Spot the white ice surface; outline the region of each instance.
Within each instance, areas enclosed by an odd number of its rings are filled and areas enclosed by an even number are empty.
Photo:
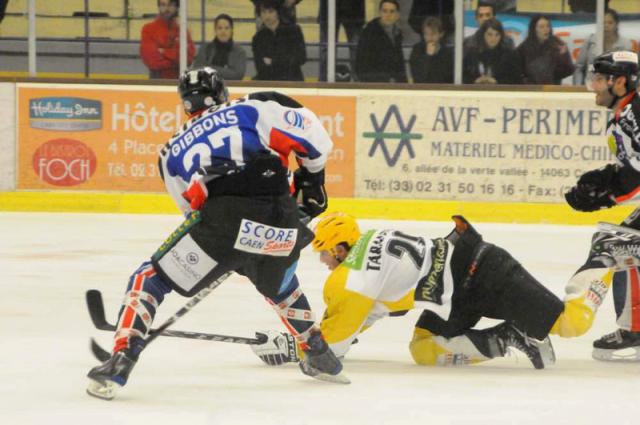
[[[111,334],[93,329],[84,304],[84,292],[93,287],[103,292],[109,321],[114,322],[129,274],[148,257],[180,222],[179,216],[0,213],[0,424],[134,424],[139,425],[260,424],[573,424],[636,424],[640,422],[640,364],[613,364],[597,362],[590,358],[592,340],[616,328],[609,294],[589,334],[573,340],[553,338],[558,360],[556,367],[538,372],[522,354],[473,366],[454,368],[421,367],[412,363],[408,346],[417,312],[398,318],[386,318],[360,337],[345,361],[345,372],[353,382],[346,386],[315,381],[301,374],[296,366],[266,367],[244,345],[159,337],[142,356],[127,385],[114,401],[108,402],[86,396],[86,372],[97,363],[88,350],[88,338],[95,335],[104,346],[110,346]],[[477,224],[485,239],[509,249],[530,272],[561,297],[565,283],[587,254],[592,227]],[[178,329],[251,336],[255,330],[283,328],[276,316],[245,278],[233,276],[173,327]],[[321,286],[327,272],[310,251],[304,251],[298,270],[299,278],[318,316],[323,312]],[[448,233],[451,223],[362,221],[363,228],[394,227],[410,233],[424,233],[436,237]],[[161,307],[155,322],[156,326],[184,304],[186,299],[172,293]]]

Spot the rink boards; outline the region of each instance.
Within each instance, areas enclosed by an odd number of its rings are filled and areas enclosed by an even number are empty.
[[[363,218],[446,220],[451,214],[464,214],[478,221],[587,224],[601,220],[617,222],[632,210],[630,206],[593,214],[577,214],[564,204],[563,195],[583,172],[614,161],[606,145],[605,133],[608,111],[594,106],[592,94],[577,92],[523,92],[487,91],[310,89],[278,88],[314,110],[336,144],[327,164],[327,190],[331,199],[330,208],[344,210]],[[164,191],[156,165],[157,151],[185,121],[173,86],[150,86],[0,83],[0,105],[5,112],[0,118],[0,211],[122,212],[127,213],[173,213],[177,211]],[[232,98],[264,88],[231,87]]]

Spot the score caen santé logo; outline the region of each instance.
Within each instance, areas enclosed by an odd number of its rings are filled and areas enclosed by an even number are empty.
[[[102,128],[102,103],[96,100],[71,97],[45,97],[29,99],[29,127],[48,130],[71,131],[86,131],[98,129]]]

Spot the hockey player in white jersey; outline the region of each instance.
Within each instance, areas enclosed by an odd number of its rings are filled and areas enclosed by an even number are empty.
[[[324,167],[333,142],[314,113],[289,97],[273,92],[256,93],[235,101],[229,101],[226,87],[220,75],[212,67],[186,71],[180,78],[179,92],[190,119],[162,150],[159,162],[166,188],[186,217],[183,223],[148,260],[131,275],[119,316],[112,357],[89,372],[88,394],[105,399],[113,398],[118,387],[124,385],[144,346],[144,341],[158,307],[171,290],[189,298],[227,272],[233,271],[246,276],[277,312],[289,333],[293,335],[306,354],[306,361],[301,363],[302,372],[316,378],[348,382],[341,374],[342,365],[325,342],[306,297],[300,288],[295,272],[300,250],[312,241],[313,233],[299,221],[299,211],[291,192],[288,176],[288,157],[293,152],[300,166],[294,177],[296,191],[301,192],[303,212],[313,217],[326,210],[327,198],[324,188]]]
[[[596,94],[596,104],[610,109],[614,113],[607,127],[608,144],[616,159],[615,163],[584,173],[573,188],[564,195],[569,205],[577,211],[590,212],[631,201],[638,201],[640,193],[640,99],[637,91],[638,73],[638,56],[635,52],[619,51],[600,55],[593,62],[587,82],[588,88]],[[578,269],[567,285],[565,301],[566,307],[564,315],[551,332],[566,337],[578,336],[590,329],[596,313],[611,285],[619,329],[593,342],[593,358],[600,360],[640,360],[640,272],[633,262],[630,267],[609,267],[618,262],[608,253],[603,251],[601,247],[615,243],[616,236],[598,231],[593,237],[591,250],[585,264]],[[623,221],[622,225],[634,229],[640,229],[640,209],[636,210]],[[635,354],[626,355],[627,348]]]
[[[401,315],[414,308],[424,310],[416,324],[409,350],[417,364],[449,366],[476,363],[503,356],[510,346],[525,353],[535,368],[541,369],[555,362],[555,355],[547,334],[563,309],[562,302],[524,269],[507,251],[485,241],[462,216],[453,216],[457,226],[447,237],[433,239],[420,235],[409,235],[396,230],[372,230],[362,235],[355,220],[346,214],[332,213],[322,217],[317,224],[313,248],[332,272],[325,282],[324,297],[326,308],[321,325],[322,332],[333,351],[339,356],[345,355],[358,335],[382,317]],[[268,331],[270,341],[251,347],[265,363],[274,365],[297,360],[296,351],[290,349],[294,339],[274,331]],[[505,321],[488,329],[472,329],[483,316]]]

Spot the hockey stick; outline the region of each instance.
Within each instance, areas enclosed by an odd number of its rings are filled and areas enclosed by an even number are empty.
[[[242,337],[196,332],[173,330],[166,330],[161,332],[161,336],[175,337],[213,341],[235,343],[242,344],[257,345],[262,344],[267,341],[267,336],[258,332],[256,338]],[[86,292],[86,300],[91,319],[95,327],[100,330],[110,331],[114,331],[118,328],[116,326],[107,322],[105,312],[103,300],[100,291],[93,289]],[[151,334],[157,333],[159,329],[152,329],[148,332]]]
[[[150,333],[143,341],[142,350],[146,349],[151,342],[165,331],[169,327],[201,301],[211,292],[229,277],[233,273],[230,271],[225,273],[217,279],[202,289],[188,302],[161,325],[156,329],[154,333]],[[91,349],[98,358],[104,357],[105,350],[98,345],[94,340],[91,345]],[[105,309],[102,307],[103,313]]]

